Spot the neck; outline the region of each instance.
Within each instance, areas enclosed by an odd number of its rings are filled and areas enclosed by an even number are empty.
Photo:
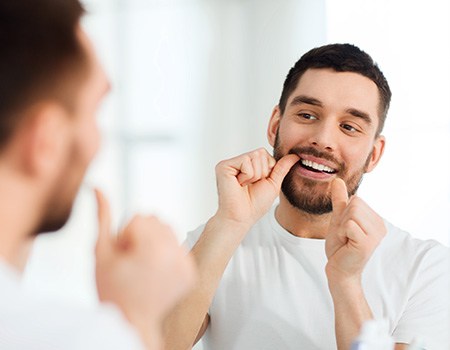
[[[22,273],[25,269],[32,246],[34,239],[30,238],[21,242],[10,242],[4,246],[0,250],[0,257],[16,270],[17,272]],[[0,236],[0,239],[4,242],[3,236]]]
[[[284,195],[281,192],[280,197],[280,203],[275,213],[275,216],[280,225],[290,233],[295,236],[299,237],[317,239],[325,239],[331,217],[331,213],[329,214],[317,215],[309,214],[291,205]]]
[[[10,219],[11,217],[4,209],[3,202],[0,205],[0,256],[8,263],[15,268],[18,272],[22,272],[25,269],[28,258],[34,239],[26,229],[22,229],[13,224]],[[2,193],[0,190],[0,196]]]
[[[18,175],[12,176],[7,176],[7,171],[0,166],[0,257],[21,273],[24,270],[34,239],[32,232],[38,218],[38,214],[35,204],[32,199],[35,194],[33,186],[29,186]]]

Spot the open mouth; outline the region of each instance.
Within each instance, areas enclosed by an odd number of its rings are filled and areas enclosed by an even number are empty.
[[[338,171],[325,165],[314,162],[310,160],[301,159],[299,163],[300,163],[301,167],[313,172],[320,173],[330,174],[334,174]]]

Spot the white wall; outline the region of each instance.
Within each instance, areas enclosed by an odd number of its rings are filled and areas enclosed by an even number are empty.
[[[446,245],[450,244],[450,80],[450,2],[446,0],[412,1],[327,0],[328,42],[351,42],[366,50],[379,64],[388,79],[393,95],[392,102],[384,133],[387,139],[385,154],[378,168],[365,177],[360,193],[375,209],[394,224],[411,232],[415,237],[438,240]]]

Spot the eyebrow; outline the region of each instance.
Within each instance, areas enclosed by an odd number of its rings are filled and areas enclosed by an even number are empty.
[[[346,113],[348,113],[362,120],[369,125],[370,125],[373,123],[372,119],[369,114],[360,110],[352,108],[350,108],[346,110]]]
[[[301,95],[294,97],[290,104],[292,106],[303,104],[307,104],[316,106],[323,107],[323,105],[321,101],[312,97],[304,95]]]
[[[321,107],[323,107],[323,103],[319,100],[315,98],[305,95],[300,95],[295,97],[294,97],[290,104],[290,106],[294,106],[298,105],[305,104]],[[348,108],[345,112],[349,114],[362,120],[369,125],[373,125],[373,121],[369,114],[365,112],[355,108]]]

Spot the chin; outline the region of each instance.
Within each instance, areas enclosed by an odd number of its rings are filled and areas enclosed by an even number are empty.
[[[64,212],[60,211],[53,213],[53,215],[49,216],[45,219],[40,224],[35,231],[35,235],[37,235],[54,232],[60,230],[65,226],[69,219],[72,211],[72,206],[67,211],[67,208]]]

